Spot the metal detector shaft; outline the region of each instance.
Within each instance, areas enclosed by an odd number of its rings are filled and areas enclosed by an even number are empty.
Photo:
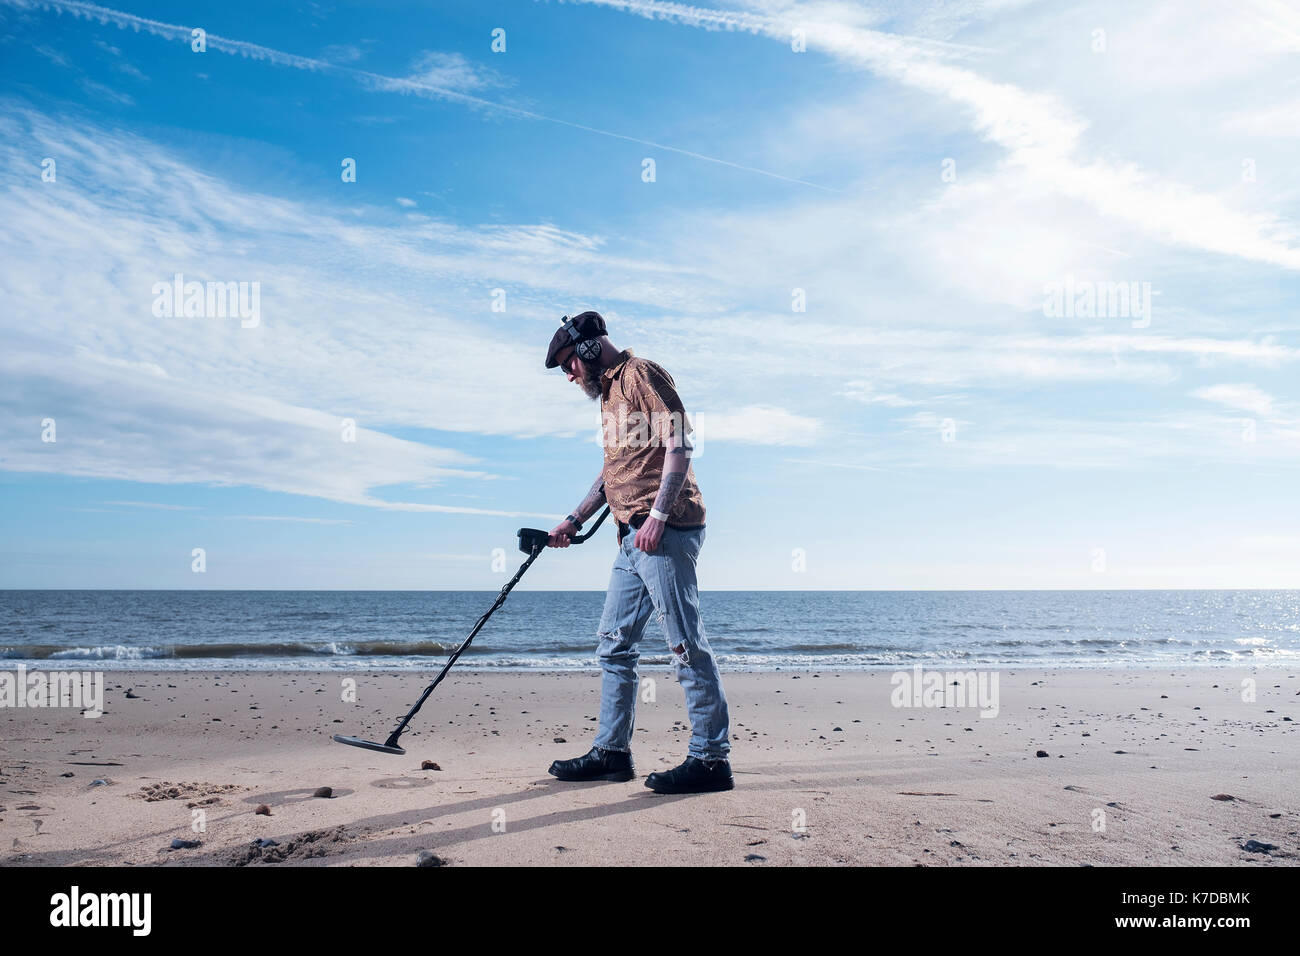
[[[540,540],[536,537],[537,531],[532,538],[525,535],[533,529],[521,529],[519,533],[521,542],[528,541],[530,545],[530,554],[512,578],[502,588],[492,606],[482,615],[466,638],[454,651],[439,674],[428,687],[385,742],[385,747],[398,747],[398,739],[412,719],[494,612],[502,606],[512,589],[540,554],[545,546],[545,532]],[[594,534],[610,511],[607,507],[586,535],[571,537],[571,543],[582,543]]]

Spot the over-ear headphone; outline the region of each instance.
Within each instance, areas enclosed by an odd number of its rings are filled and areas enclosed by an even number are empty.
[[[578,358],[585,362],[593,362],[599,359],[602,351],[602,346],[598,339],[594,338],[582,339],[581,334],[576,327],[575,320],[565,315],[563,319],[563,327],[569,334],[571,339],[575,344],[576,353]]]

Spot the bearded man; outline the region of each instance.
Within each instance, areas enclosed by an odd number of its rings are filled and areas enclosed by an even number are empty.
[[[685,694],[692,735],[684,762],[671,770],[649,774],[644,785],[661,794],[732,790],[728,707],[716,661],[705,636],[699,612],[696,565],[705,535],[705,508],[691,465],[690,424],[671,375],[658,364],[617,348],[610,341],[603,317],[589,310],[564,321],[547,348],[546,368],[558,367],[593,400],[601,401],[604,454],[602,469],[585,497],[549,535],[548,546],[566,548],[585,522],[606,502],[618,524],[619,551],[614,562],[598,632],[598,656],[602,669],[601,707],[595,743],[585,756],[554,762],[548,772],[564,781],[629,781],[635,776],[630,748],[638,687],[638,646],[652,611],[664,631],[676,674]]]

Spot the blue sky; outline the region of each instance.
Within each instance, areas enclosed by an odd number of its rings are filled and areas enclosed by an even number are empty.
[[[5,347],[0,356],[0,587],[497,588],[512,567],[515,528],[551,525],[577,502],[599,469],[595,406],[541,361],[559,316],[591,308],[605,314],[614,342],[667,367],[697,425],[695,468],[709,514],[700,574],[703,588],[1300,587],[1300,334],[1300,83],[1300,12],[1284,3],[801,3],[754,0],[707,8],[648,1],[117,5],[0,0],[0,284]],[[156,316],[154,286],[178,274],[202,282],[258,283],[258,318]],[[603,588],[612,559],[612,538],[544,557],[527,587]],[[1099,292],[1102,309],[1053,310],[1048,291]],[[192,549],[204,548],[207,571],[191,571]]]

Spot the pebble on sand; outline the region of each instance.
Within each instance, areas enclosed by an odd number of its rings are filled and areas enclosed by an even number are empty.
[[[417,867],[438,867],[447,865],[447,861],[426,850],[423,850],[418,853],[416,864]]]
[[[424,760],[421,765],[421,770],[429,770],[440,771],[442,769],[438,763],[430,760]]]
[[[171,841],[170,849],[172,850],[197,848],[201,845],[201,841],[193,840],[187,840],[176,838]]]
[[[1035,756],[1039,758],[1045,758],[1050,756],[1046,751],[1042,750],[1038,750]]]
[[[316,789],[313,793],[313,798],[331,798],[333,793],[332,788],[324,786]]]
[[[256,807],[255,814],[271,816],[271,811],[268,805],[263,804]]]

